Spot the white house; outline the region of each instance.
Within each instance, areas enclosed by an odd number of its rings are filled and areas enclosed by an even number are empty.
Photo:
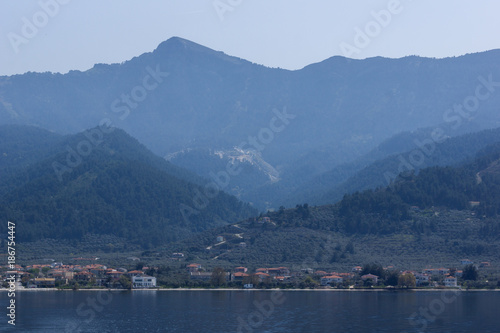
[[[321,279],[321,285],[326,286],[324,285],[328,285],[332,283],[341,283],[343,282],[343,278],[339,276],[335,275],[330,275],[328,276],[323,276]]]
[[[419,285],[423,284],[424,283],[429,283],[430,279],[430,276],[428,274],[422,273],[418,273],[414,275],[416,280],[416,284]]]
[[[133,276],[132,279],[133,287],[136,288],[152,288],[156,287],[156,278],[154,277],[143,275],[145,276]]]
[[[456,278],[451,276],[447,276],[444,280],[444,283],[445,287],[457,287],[457,280]]]

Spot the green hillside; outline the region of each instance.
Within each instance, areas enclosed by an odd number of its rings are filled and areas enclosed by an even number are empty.
[[[351,266],[374,261],[403,268],[444,265],[459,268],[459,258],[466,257],[476,261],[489,261],[500,264],[498,256],[500,248],[500,224],[498,217],[500,210],[500,145],[494,145],[481,152],[475,162],[459,167],[433,167],[422,170],[418,175],[413,174],[403,175],[388,187],[346,195],[338,204],[313,207],[305,204],[292,209],[283,209],[233,225],[206,232],[186,240],[170,245],[163,250],[165,254],[172,252],[185,252],[193,260],[202,262],[207,265],[245,265],[256,268],[262,266],[285,265],[297,268],[318,267],[337,269],[347,269]],[[217,245],[215,239],[219,235],[225,236],[226,242]]]
[[[222,192],[209,191],[200,178],[155,156],[123,131],[116,130],[102,138],[102,142],[93,145],[90,153],[72,157],[68,164],[68,148],[78,151],[79,144],[89,139],[84,133],[66,137],[58,153],[31,164],[0,184],[0,218],[17,222],[17,236],[19,241],[34,241],[47,238],[81,240],[86,234],[113,235],[144,247],[157,246],[186,237],[194,233],[243,219],[255,214],[255,210],[233,197]],[[192,179],[201,185],[189,182],[185,179]]]

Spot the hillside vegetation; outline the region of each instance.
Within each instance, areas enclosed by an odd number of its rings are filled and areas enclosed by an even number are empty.
[[[353,265],[374,261],[403,268],[422,267],[429,265],[450,265],[458,268],[460,257],[470,257],[474,260],[497,262],[500,248],[500,223],[497,218],[500,211],[500,176],[498,164],[500,159],[500,145],[495,145],[483,151],[474,162],[460,167],[433,167],[422,170],[419,174],[402,174],[391,186],[347,195],[338,204],[312,207],[306,204],[298,205],[293,209],[282,209],[230,226],[208,231],[184,241],[172,244],[164,249],[165,254],[181,251],[189,254],[192,260],[202,261],[207,265],[247,265],[253,267],[261,266],[284,265],[299,267],[329,267],[337,269],[347,269]],[[221,244],[216,244],[215,239],[220,234],[227,240]]]
[[[17,223],[17,240],[22,241],[34,241],[46,238],[81,240],[86,234],[113,235],[144,247],[156,246],[190,236],[194,233],[240,220],[255,214],[255,210],[231,196],[212,189],[207,199],[207,187],[202,185],[203,180],[187,171],[173,165],[154,155],[123,131],[117,129],[104,137],[99,145],[95,145],[87,156],[71,157],[72,165],[68,164],[68,147],[75,147],[88,138],[85,133],[67,137],[59,144],[60,150],[55,154],[30,164],[25,168],[19,167],[15,174],[0,184],[0,217]],[[203,193],[202,202],[194,201]],[[201,183],[196,184],[187,180]]]

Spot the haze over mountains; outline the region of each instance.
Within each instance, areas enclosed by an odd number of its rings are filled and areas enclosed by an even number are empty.
[[[460,257],[472,258],[476,262],[483,260],[497,262],[500,248],[500,223],[498,219],[500,208],[500,141],[479,151],[474,159],[453,167],[432,167],[423,169],[418,175],[412,174],[403,175],[394,183],[388,186],[347,195],[336,204],[311,207],[305,204],[289,209],[266,213],[263,217],[253,218],[228,226],[206,231],[190,238],[169,245],[164,249],[165,253],[181,251],[209,264],[231,266],[242,264],[251,267],[271,266],[285,263],[290,267],[330,268],[336,270],[349,270],[356,262],[376,262],[386,265],[424,267],[431,265],[454,266]],[[226,241],[217,245],[215,241],[217,235],[223,235]],[[239,245],[242,241],[247,245],[243,248]]]
[[[145,247],[156,246],[184,238],[201,231],[235,222],[255,215],[257,211],[228,194],[211,190],[209,200],[197,204],[196,198],[207,191],[203,180],[194,174],[173,165],[152,153],[120,129],[115,129],[100,139],[87,155],[78,155],[70,153],[81,151],[77,147],[88,140],[88,133],[96,133],[97,128],[75,135],[61,136],[28,126],[6,125],[0,127],[1,174],[7,177],[0,177],[0,218],[17,222],[18,241],[35,241],[47,238],[55,239],[80,240],[89,235],[112,235],[132,244]]]
[[[500,126],[498,107],[500,100],[500,49],[453,58],[433,59],[412,56],[399,59],[373,58],[358,61],[336,56],[296,71],[268,68],[218,52],[181,38],[170,38],[151,53],[146,53],[121,64],[98,64],[86,72],[72,71],[67,74],[31,73],[0,78],[0,124],[16,124],[33,125],[62,134],[74,134],[104,123],[121,128],[159,155],[206,178],[216,178],[222,189],[262,209],[293,205],[296,199],[312,204],[325,202],[311,184],[321,179],[324,189],[336,186],[376,160],[415,149],[414,139],[427,140],[438,127],[444,137]],[[227,177],[228,164],[241,171]],[[391,137],[407,131],[407,141]],[[340,172],[341,177],[330,177],[334,172]]]

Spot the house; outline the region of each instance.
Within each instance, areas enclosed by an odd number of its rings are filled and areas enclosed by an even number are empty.
[[[352,272],[360,272],[362,271],[362,267],[360,266],[356,266],[352,268]]]
[[[203,267],[200,264],[195,263],[187,265],[187,270],[191,272],[195,272],[201,269]]]
[[[311,268],[303,268],[302,270],[301,268],[301,273],[304,274],[313,274],[314,272],[315,271]]]
[[[194,280],[209,281],[211,278],[212,277],[212,273],[210,272],[190,272],[190,279]]]
[[[337,275],[343,278],[344,279],[349,279],[354,277],[354,273],[339,273],[334,275]]]
[[[184,258],[184,254],[182,253],[173,253],[172,256],[172,258],[179,259]]]
[[[225,241],[225,238],[222,236],[217,236],[216,239],[217,242],[220,243]]]
[[[454,277],[462,277],[463,275],[463,271],[461,270],[456,270],[454,275],[456,276]]]
[[[236,267],[234,271],[237,272],[246,273],[248,269],[245,267]]]
[[[451,276],[447,276],[446,278],[445,276],[444,283],[445,287],[457,287],[457,278]]]
[[[69,280],[75,279],[74,278],[75,273],[76,272],[65,270],[64,269],[63,274],[64,279]]]
[[[318,276],[325,276],[329,274],[327,272],[318,270],[318,272],[317,270],[314,274]]]
[[[421,271],[425,274],[432,275],[437,275],[439,274],[439,270],[437,269],[428,268]]]
[[[255,272],[255,276],[257,276],[261,282],[265,280],[265,279],[270,277],[270,275],[266,273],[261,272],[257,272],[256,274]]]
[[[55,278],[56,280],[60,280],[64,279],[64,271],[60,269],[54,269],[47,271],[46,276],[50,278]]]
[[[147,276],[133,276],[132,279],[132,283],[134,288],[152,288],[156,287],[157,282],[155,277]]]
[[[481,268],[491,267],[491,266],[490,262],[481,262],[479,266]]]
[[[428,274],[422,273],[417,273],[415,274],[414,274],[416,281],[416,285],[421,285],[425,283],[429,283],[430,281],[430,277]]]
[[[277,276],[273,278],[276,280],[282,282],[289,280],[290,280],[290,277],[288,276]]]
[[[137,270],[133,270],[126,273],[126,274],[131,277],[134,276],[140,276],[144,275],[144,272],[142,271]]]
[[[51,288],[55,287],[55,279],[53,278],[35,278],[35,284],[37,288]]]
[[[270,223],[271,221],[270,217],[264,217],[258,221],[260,222],[258,223]]]
[[[327,276],[323,276],[320,281],[321,281],[321,285],[324,286],[332,284],[342,283],[343,282],[343,278],[337,275],[329,275]]]
[[[241,248],[245,248],[247,246],[246,242],[240,242],[239,245]]]
[[[377,284],[378,280],[378,276],[371,274],[367,274],[362,276],[361,275],[361,279],[364,281],[368,280],[368,279],[372,280],[372,282],[374,285]]]
[[[286,276],[290,275],[290,270],[286,267],[280,267],[276,268],[269,268],[268,270],[268,274],[275,276],[281,275]]]
[[[249,274],[240,272],[235,272],[237,273],[232,274],[231,280],[234,281],[241,281],[246,277],[250,276]]]
[[[104,268],[93,268],[89,270],[89,271],[97,277],[101,277],[105,276],[106,272],[106,269]]]
[[[112,269],[108,269],[106,273],[106,276],[109,277],[116,279],[118,279],[123,273],[119,271]]]
[[[466,265],[473,264],[473,261],[472,261],[468,259],[461,259],[460,261],[461,265],[465,266]]]
[[[450,274],[450,270],[446,268],[439,268],[438,271],[439,274],[445,276],[449,275]]]
[[[74,278],[75,280],[87,282],[91,280],[94,276],[93,274],[87,271],[82,271],[75,274],[74,273]]]
[[[259,268],[255,271],[258,273],[266,273],[266,274],[268,273],[268,269],[266,268]]]

